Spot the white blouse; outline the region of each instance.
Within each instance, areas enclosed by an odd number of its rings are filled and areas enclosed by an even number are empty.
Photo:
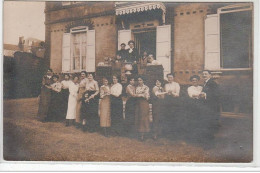
[[[67,80],[63,80],[61,83],[63,89],[68,89],[70,84],[72,81],[70,80],[65,81]]]
[[[196,86],[198,87],[194,86],[189,86],[191,87],[187,87],[189,88],[187,89],[189,97],[192,98],[199,99],[199,95],[201,94],[203,87],[201,86]]]
[[[79,84],[74,84],[76,83],[72,82],[69,84],[69,91],[70,95],[75,96],[73,97],[77,97],[78,94]]]
[[[136,94],[141,96],[148,100],[150,97],[149,91],[149,87],[145,86],[147,85],[141,85],[143,86],[138,85],[136,88]]]
[[[169,83],[165,84],[165,91],[168,92],[170,91],[171,92],[177,95],[178,96],[179,96],[180,90],[180,85],[176,82],[171,82],[173,83]]]
[[[117,97],[119,97],[122,93],[122,85],[119,83],[115,84],[114,83],[111,87],[111,95],[113,95]]]
[[[85,88],[86,86],[87,81],[88,83],[88,79],[86,78],[82,80],[81,80],[79,84],[80,89],[81,88]]]

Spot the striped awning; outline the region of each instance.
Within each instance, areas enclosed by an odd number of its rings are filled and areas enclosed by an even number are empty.
[[[118,2],[115,4],[116,8],[116,15],[125,15],[129,14],[142,12],[152,10],[161,9],[165,14],[166,9],[163,3],[161,2]]]

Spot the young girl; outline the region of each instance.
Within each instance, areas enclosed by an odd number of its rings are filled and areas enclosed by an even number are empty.
[[[69,85],[69,90],[70,94],[69,95],[68,106],[66,118],[66,126],[68,126],[72,123],[74,124],[76,116],[76,110],[77,98],[79,86],[78,83],[78,76],[73,76],[73,80]]]
[[[111,105],[110,98],[110,88],[108,84],[108,79],[104,77],[103,80],[103,84],[100,88],[100,96],[101,100],[100,105],[100,125],[103,130],[104,136],[108,136],[107,127],[108,129],[111,125],[111,114],[110,103]]]

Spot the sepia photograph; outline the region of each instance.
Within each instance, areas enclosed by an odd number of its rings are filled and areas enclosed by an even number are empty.
[[[88,1],[14,1],[4,0],[3,5],[3,137],[3,161],[66,161],[89,162],[118,162],[215,163],[250,163],[254,162],[253,135],[254,114],[253,107],[254,21],[255,2],[249,1],[210,2],[200,1]]]

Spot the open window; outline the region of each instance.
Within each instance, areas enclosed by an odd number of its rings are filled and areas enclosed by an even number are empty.
[[[252,20],[252,4],[240,4],[219,8],[217,14],[207,15],[205,22],[205,69],[214,70],[237,70],[250,69],[252,66],[252,27],[253,29]]]
[[[93,30],[88,30],[88,27],[84,26],[80,26],[78,27],[72,28],[69,33],[64,33],[63,37],[62,56],[62,72],[79,72],[83,70],[85,70],[88,72],[94,72],[95,70],[95,31]]]

